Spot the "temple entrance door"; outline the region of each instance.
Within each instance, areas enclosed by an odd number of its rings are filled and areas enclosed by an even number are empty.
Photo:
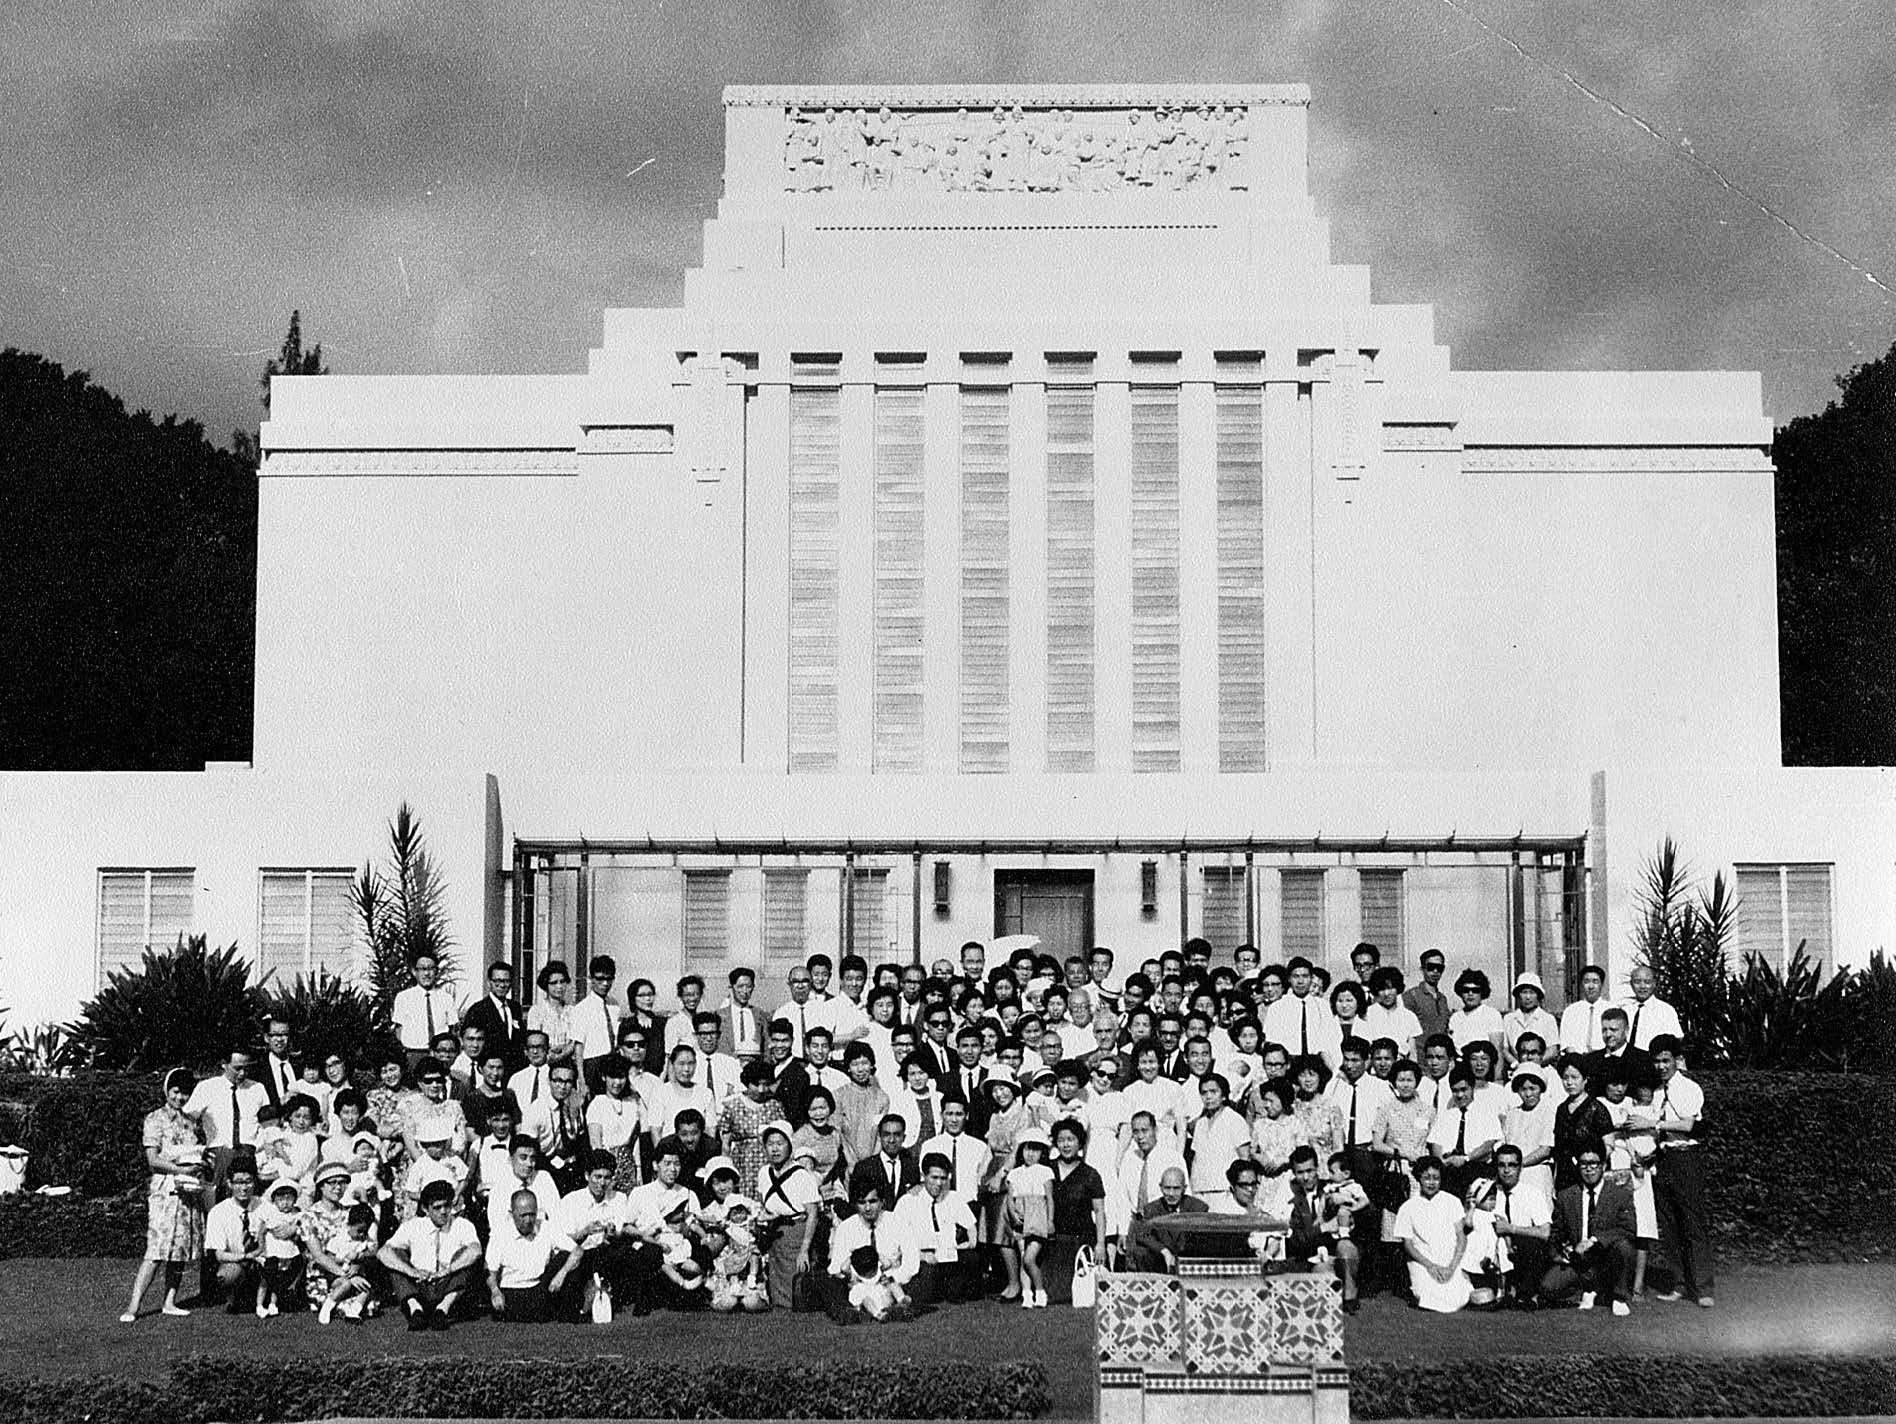
[[[995,875],[995,935],[1032,934],[1041,938],[1040,953],[1051,955],[1062,963],[1071,954],[1085,955],[1093,945],[1094,878],[1092,870],[1034,870],[996,870]]]

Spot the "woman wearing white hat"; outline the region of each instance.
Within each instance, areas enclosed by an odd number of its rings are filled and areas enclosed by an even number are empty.
[[[1517,1048],[1522,1035],[1530,1032],[1539,1036],[1545,1044],[1553,1045],[1559,1043],[1559,1021],[1544,1007],[1544,986],[1540,976],[1532,972],[1522,972],[1515,980],[1512,991],[1514,1006],[1503,1018],[1503,1048],[1505,1065],[1510,1072],[1519,1064]]]

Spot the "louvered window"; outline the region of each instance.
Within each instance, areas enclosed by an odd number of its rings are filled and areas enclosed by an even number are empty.
[[[1737,947],[1741,956],[1754,954],[1781,969],[1787,966],[1800,946],[1811,962],[1827,971],[1834,967],[1832,911],[1832,867],[1827,864],[1795,864],[1773,865],[1741,864],[1736,867],[1736,888],[1739,899]]]
[[[1320,963],[1324,950],[1324,900],[1325,870],[1286,869],[1280,872],[1281,950],[1284,960],[1299,955]]]
[[[1047,727],[1048,770],[1056,772],[1091,772],[1095,764],[1095,539],[1094,390],[1091,386],[1071,387],[1050,386],[1047,391],[1047,540],[1048,620]]]
[[[835,771],[838,764],[839,637],[838,572],[840,542],[840,389],[796,387],[790,391],[789,542],[789,769],[793,772]]]
[[[803,962],[808,953],[805,928],[808,872],[800,868],[765,871],[763,891],[763,978],[773,986],[780,984],[789,967]]]
[[[1204,889],[1201,934],[1222,954],[1227,954],[1248,940],[1248,878],[1244,866],[1227,867],[1209,866],[1204,868]]]
[[[685,969],[703,974],[713,973],[723,967],[730,955],[730,872],[726,870],[694,870],[684,872],[683,957]]]
[[[964,773],[1005,773],[1009,762],[1009,409],[1009,389],[964,388],[960,394],[960,444],[961,544],[959,766]]]
[[[1400,963],[1403,947],[1404,872],[1398,869],[1367,869],[1359,872],[1361,912],[1361,939],[1378,946],[1384,963]]]
[[[923,509],[923,391],[916,389],[877,390],[874,409],[874,770],[878,772],[918,772],[922,771],[923,715],[924,520]]]
[[[1265,652],[1263,572],[1262,402],[1259,387],[1218,387],[1216,399],[1219,767],[1224,772],[1265,771]]]
[[[1131,570],[1132,749],[1135,771],[1174,772],[1180,767],[1179,409],[1177,387],[1134,387],[1131,392],[1132,561]]]
[[[260,975],[272,975],[275,987],[287,987],[299,975],[329,974],[346,979],[352,970],[356,922],[352,891],[353,873],[345,869],[268,869],[259,874],[258,968]]]
[[[139,965],[146,947],[168,950],[193,929],[195,871],[186,867],[161,869],[101,870],[99,877],[98,979],[102,984],[114,970]]]
[[[887,955],[890,949],[887,939],[889,919],[887,912],[889,873],[886,869],[864,868],[853,871],[854,902],[844,923],[853,930],[847,935],[845,952],[862,955],[873,963]]]

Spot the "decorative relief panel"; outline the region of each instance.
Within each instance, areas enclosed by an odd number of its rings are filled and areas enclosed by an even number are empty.
[[[515,450],[486,449],[482,450],[340,450],[272,452],[266,456],[260,473],[264,476],[426,476],[571,475],[577,473],[577,457],[574,449],[537,449]]]
[[[1102,1282],[1097,1304],[1096,1323],[1099,1357],[1104,1365],[1123,1367],[1138,1365],[1176,1363],[1182,1351],[1181,1282],[1175,1277],[1159,1274],[1109,1274]]]
[[[1271,1343],[1270,1355],[1277,1363],[1306,1364],[1326,1363],[1342,1357],[1343,1337],[1340,1298],[1331,1279],[1324,1276],[1279,1276],[1271,1280],[1264,1334]]]
[[[1241,190],[1250,187],[1251,126],[1248,108],[1208,103],[1110,110],[996,105],[986,112],[967,109],[902,111],[891,108],[787,108],[783,174],[786,192],[858,193],[899,189],[956,192],[1102,192],[1120,190]]]
[[[1760,447],[1688,446],[1468,446],[1463,453],[1462,469],[1468,473],[1770,472],[1774,466]]]
[[[1265,1373],[1275,1350],[1271,1330],[1271,1297],[1264,1284],[1224,1285],[1190,1283],[1184,1287],[1184,1353],[1187,1372],[1204,1376]]]

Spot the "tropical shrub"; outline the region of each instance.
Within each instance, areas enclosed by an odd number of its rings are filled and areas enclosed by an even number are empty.
[[[384,1014],[391,1013],[395,995],[414,982],[411,964],[422,953],[432,954],[440,964],[443,983],[452,984],[458,977],[458,965],[443,906],[445,887],[426,843],[419,820],[405,801],[389,824],[389,854],[384,872],[365,864],[356,881],[353,894],[356,911],[368,949],[364,977],[369,993]]]
[[[275,986],[267,992],[268,1015],[285,1019],[291,1025],[293,1053],[304,1061],[323,1062],[333,1051],[359,1069],[373,1062],[375,1055],[400,1047],[386,1007],[370,995],[323,971],[309,978],[299,974],[288,986]]]
[[[1715,876],[1710,892],[1694,890],[1689,871],[1669,836],[1647,866],[1639,898],[1634,962],[1653,970],[1657,995],[1675,1008],[1696,1063],[1710,1053],[1721,1054],[1726,1038],[1727,991],[1729,947],[1734,938],[1737,902],[1721,873]]]
[[[71,1031],[78,1051],[96,1069],[160,1072],[182,1065],[204,1073],[234,1049],[249,1047],[257,1037],[265,996],[251,981],[251,966],[234,944],[214,951],[202,935],[181,938],[172,950],[147,949],[139,966],[114,971],[102,991],[85,1005]]]

